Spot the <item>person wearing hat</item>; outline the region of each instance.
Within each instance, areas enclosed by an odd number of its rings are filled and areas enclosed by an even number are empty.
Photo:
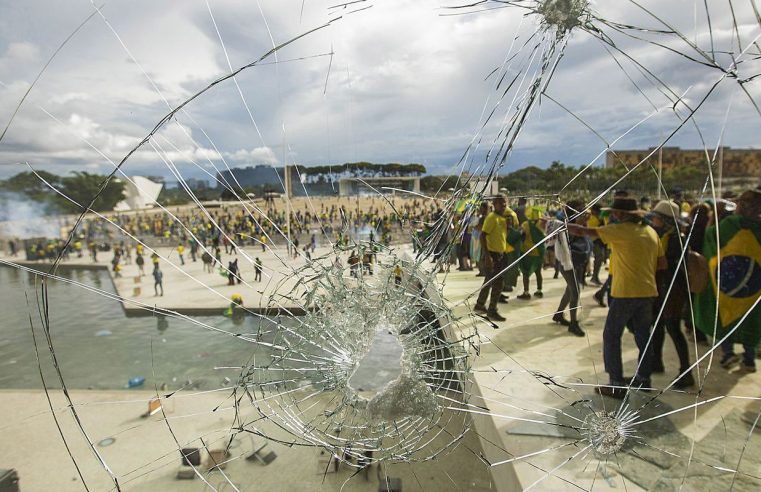
[[[674,344],[680,362],[679,375],[673,386],[678,389],[683,389],[694,385],[694,379],[691,373],[688,346],[685,336],[680,327],[682,314],[689,294],[685,261],[682,260],[683,254],[682,245],[687,242],[680,232],[680,220],[681,210],[679,205],[673,201],[665,200],[657,203],[647,216],[659,236],[667,263],[667,268],[656,272],[656,281],[658,289],[658,300],[655,304],[654,316],[656,320],[652,338],[653,352],[652,372],[661,373],[665,371],[662,352],[667,331]]]
[[[761,340],[761,306],[758,300],[761,295],[761,185],[741,194],[737,200],[734,214],[727,216],[718,223],[718,227],[712,225],[706,229],[703,255],[708,261],[710,280],[704,290],[697,295],[693,306],[696,326],[703,332],[720,343],[723,354],[720,364],[727,369],[732,369],[741,359],[734,351],[734,343],[742,343],[744,350],[740,371],[747,373],[756,372],[755,355],[756,347]]]
[[[633,332],[639,351],[637,371],[630,385],[637,387],[650,387],[652,348],[649,343],[654,301],[657,297],[656,270],[667,267],[660,240],[655,230],[644,222],[644,212],[638,208],[637,199],[617,196],[609,210],[615,223],[593,229],[569,223],[569,232],[600,239],[611,248],[611,266],[613,270],[609,309],[603,332],[603,354],[605,370],[609,375],[609,385],[596,387],[596,393],[622,400],[626,394],[626,388],[630,383],[623,375],[621,340],[626,326]]]

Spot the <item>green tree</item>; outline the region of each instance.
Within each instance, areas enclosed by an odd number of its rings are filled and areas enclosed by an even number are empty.
[[[62,197],[57,197],[57,201],[62,210],[74,212],[81,212],[99,192],[106,176],[81,172],[74,172],[72,176],[61,177],[61,192],[79,204],[78,206]],[[112,210],[117,203],[123,199],[125,186],[124,182],[112,177],[93,204],[92,209],[96,211],[105,211]]]
[[[49,172],[39,170],[36,176],[34,172],[23,172],[15,175],[0,183],[0,189],[10,192],[23,194],[33,200],[45,202],[56,193],[43,181],[46,181],[52,185],[57,187],[60,183],[60,177]]]
[[[457,176],[423,176],[420,181],[421,191],[431,193],[435,193],[439,191],[446,192],[451,188],[456,188],[459,177]]]

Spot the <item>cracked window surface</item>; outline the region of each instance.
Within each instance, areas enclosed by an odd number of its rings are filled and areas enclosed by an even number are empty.
[[[757,235],[739,252],[717,253],[706,288],[719,290],[707,336],[687,330],[689,365],[679,367],[673,342],[663,340],[664,365],[645,386],[610,385],[603,361],[603,328],[607,310],[597,305],[591,284],[581,292],[582,336],[573,337],[553,323],[564,284],[547,277],[542,295],[518,299],[519,285],[499,309],[505,322],[475,308],[479,292],[493,285],[452,266],[463,240],[478,222],[478,206],[502,187],[512,208],[524,197],[528,219],[566,212],[500,268],[513,273],[559,240],[596,205],[609,206],[615,190],[643,188],[661,199],[675,198],[679,175],[664,176],[658,164],[673,146],[700,149],[688,168],[700,178],[693,199],[725,207],[724,190],[758,186],[759,175],[740,181],[723,171],[728,146],[757,147],[761,14],[754,0],[597,2],[582,0],[439,2],[294,2],[186,2],[168,7],[149,2],[1,3],[0,87],[2,178],[25,171],[32,200],[2,188],[0,236],[18,241],[19,255],[0,258],[4,320],[0,324],[3,468],[17,469],[22,490],[259,490],[376,490],[380,484],[425,490],[758,490],[761,480],[758,422],[761,412],[761,382],[747,359],[738,367],[721,354],[723,341],[749,341],[759,317],[761,254]],[[149,195],[155,190],[143,176],[163,176],[178,185],[146,211],[103,211],[101,204],[114,182]],[[424,162],[449,178],[431,191],[410,190],[397,166],[385,182],[361,160]],[[548,155],[582,164],[571,168],[553,164],[553,182],[531,182],[522,196],[498,178]],[[663,283],[676,296],[698,222],[686,217],[675,273]],[[87,193],[75,193],[49,171],[107,174]],[[253,195],[232,169],[252,164],[277,182]],[[626,332],[621,345],[627,374],[640,370],[634,339]],[[42,216],[41,196],[75,214]],[[688,307],[680,330],[697,323]],[[335,166],[314,174],[303,163]],[[199,179],[217,190],[212,201]],[[625,148],[645,148],[632,160]],[[703,300],[686,295],[690,309]],[[654,324],[668,316],[659,308]],[[140,248],[145,275],[137,267]]]

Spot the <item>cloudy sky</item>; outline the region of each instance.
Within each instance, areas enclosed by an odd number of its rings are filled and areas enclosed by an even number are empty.
[[[481,142],[464,166],[477,170],[486,149],[505,135],[499,132],[513,114],[523,92],[539,74],[541,50],[552,44],[552,33],[540,31],[540,18],[519,7],[451,11],[444,8],[458,3],[441,0],[366,0],[340,7],[338,1],[300,0],[105,0],[99,12],[89,0],[0,0],[0,125],[3,129],[34,79],[62,42],[92,15],[55,56],[27,97],[0,144],[0,179],[24,170],[27,164],[62,174],[74,170],[107,173],[144,137],[171,110],[220,77],[261,58],[273,47],[326,24],[330,25],[303,36],[234,78],[220,83],[189,103],[123,166],[126,173],[210,178],[217,168],[289,162],[310,165],[356,161],[422,163],[434,174],[451,173],[471,141]],[[750,98],[759,99],[756,83],[745,84],[749,97],[731,77],[712,87],[723,75],[694,46],[710,54],[712,42],[719,66],[728,67],[734,54],[743,52],[737,74],[741,79],[761,72],[751,44],[761,32],[746,2],[736,8],[740,39],[733,33],[727,0],[712,0],[710,31],[702,0],[640,1],[654,16],[626,0],[592,2],[592,8],[604,20],[659,30],[676,29],[683,35],[630,31],[639,40],[596,22],[620,52],[581,30],[574,31],[543,98],[534,107],[502,172],[533,164],[544,166],[555,160],[577,165],[592,162],[610,143],[616,148],[648,148],[672,133],[689,107],[699,107],[695,119],[675,134],[668,144],[691,148],[717,145],[723,127],[725,145],[758,148],[761,120]],[[495,88],[501,75],[517,84],[501,98],[506,86]],[[685,98],[673,111],[675,95]],[[483,117],[497,107],[486,126]]]

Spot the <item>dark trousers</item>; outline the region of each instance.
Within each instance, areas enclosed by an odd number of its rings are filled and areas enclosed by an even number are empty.
[[[611,298],[610,294],[612,282],[612,276],[609,275],[605,282],[601,286],[596,293],[603,299],[607,294],[608,301],[610,304]]]
[[[652,342],[653,348],[653,368],[663,368],[663,359],[662,354],[666,331],[668,333],[673,342],[680,361],[680,373],[684,372],[690,367],[688,346],[684,333],[680,329],[681,320],[678,318],[660,320],[653,332]]]
[[[537,291],[542,291],[543,281],[541,267],[535,272],[537,287]],[[522,276],[523,282],[524,292],[529,292],[530,282],[530,275],[522,271]]]
[[[503,288],[503,271],[507,265],[507,261],[505,253],[486,252],[491,256],[492,262],[491,268],[484,268],[484,280],[476,304],[485,306],[487,298],[489,296],[489,309],[495,309]]]
[[[627,325],[634,335],[636,345],[639,349],[639,368],[635,377],[642,381],[650,381],[653,346],[647,347],[650,334],[650,328],[652,321],[652,313],[654,298],[619,298],[611,297],[603,334],[603,354],[605,370],[609,375],[611,385],[623,385],[628,382],[624,380],[621,344],[622,336]]]
[[[577,322],[577,317],[579,304],[580,292],[579,294],[580,284],[578,277],[577,279],[576,268],[567,271],[561,270],[561,273],[566,283],[566,288],[556,312],[561,313],[570,305],[570,318],[572,322]]]
[[[606,247],[598,241],[593,241],[593,254],[594,258],[593,265],[593,270],[592,279],[599,280],[599,274],[602,266],[605,259],[606,253]]]

